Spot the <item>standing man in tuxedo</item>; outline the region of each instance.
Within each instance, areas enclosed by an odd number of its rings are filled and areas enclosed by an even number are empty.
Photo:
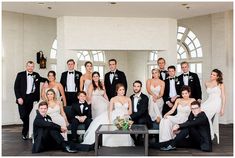
[[[165,81],[165,88],[163,97],[164,101],[164,104],[162,112],[162,116],[164,116],[173,106],[177,98],[180,97],[180,84],[177,76],[175,76],[176,72],[176,70],[175,66],[172,65],[168,67],[168,72],[169,76],[168,77]]]
[[[86,92],[82,91],[80,91],[77,96],[78,100],[72,104],[72,111],[71,109],[72,117],[71,129],[72,135],[72,140],[75,142],[77,142],[77,131],[79,124],[84,124],[85,126],[85,130],[87,130],[89,126],[92,121],[91,110],[91,106],[87,104],[86,99]]]
[[[134,124],[140,124],[147,125],[148,128],[151,128],[152,126],[152,122],[148,112],[148,106],[149,100],[147,96],[141,92],[142,84],[142,82],[138,80],[133,83],[133,88],[134,94],[130,97],[132,101],[132,113],[130,116],[131,118],[134,122]],[[136,144],[140,143],[141,135],[138,135],[137,140],[136,139],[135,135],[131,135]]]
[[[178,133],[174,139],[169,141],[160,143],[158,144],[150,145],[150,147],[156,148],[160,147],[160,149],[166,151],[173,150],[177,147],[175,146],[184,147],[191,147],[199,149],[203,151],[211,152],[212,150],[212,144],[210,131],[210,127],[208,119],[206,115],[202,110],[201,112],[201,107],[200,102],[196,101],[195,101],[191,103],[191,112],[189,116],[187,121],[181,124],[177,124],[173,126],[173,131],[177,133]],[[187,138],[185,137],[190,136]]]
[[[65,151],[70,153],[74,153],[78,151],[74,150],[71,150],[70,148],[64,140],[63,136],[59,133],[63,133],[67,131],[67,127],[63,127],[53,123],[51,117],[47,115],[48,107],[48,106],[47,102],[43,101],[41,103],[40,101],[38,108],[37,115],[34,121],[33,125],[34,143],[32,149],[32,153],[37,153],[48,150],[53,149],[57,148],[55,147],[59,147],[61,148]]]
[[[16,77],[16,79],[14,85],[14,90],[16,98],[16,103],[18,104],[18,108],[20,116],[20,119],[23,121],[22,138],[24,141],[25,139],[26,141],[29,128],[29,116],[31,111],[33,107],[33,102],[35,101],[39,101],[40,97],[40,82],[44,82],[46,81],[50,82],[45,78],[41,77],[38,73],[34,72],[33,73],[34,67],[34,62],[32,61],[28,61],[26,64],[26,71],[19,72]]]
[[[190,87],[192,91],[191,93],[191,97],[200,102],[201,102],[202,96],[201,86],[200,83],[199,78],[197,74],[189,71],[189,63],[185,61],[181,63],[181,68],[183,72],[178,78],[179,78],[180,83],[180,87],[184,87],[182,86],[185,85],[191,86]]]
[[[109,63],[110,72],[106,73],[105,76],[104,84],[105,84],[107,96],[108,96],[109,100],[113,97],[116,96],[116,86],[118,83],[122,83],[124,85],[125,89],[125,93],[126,95],[127,87],[127,82],[126,77],[124,73],[124,72],[117,70],[117,63],[116,59],[111,59],[110,58]]]
[[[160,72],[160,77],[159,78],[164,81],[166,80],[164,79],[168,79],[166,78],[170,75],[168,75],[168,71],[166,69],[165,71],[165,66],[166,62],[164,58],[160,57],[162,58],[158,58],[157,62]]]
[[[67,103],[67,106],[71,106],[73,102],[76,102],[77,98],[77,94],[80,90],[80,79],[82,75],[82,73],[78,71],[74,70],[75,62],[73,59],[69,59],[67,62],[68,71],[63,72],[61,76],[60,82],[65,90],[65,94]]]

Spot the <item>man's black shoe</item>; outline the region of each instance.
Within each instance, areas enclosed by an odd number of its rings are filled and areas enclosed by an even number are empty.
[[[71,147],[67,146],[65,146],[64,150],[63,151],[70,153],[77,153],[77,150],[73,150],[69,148]]]
[[[22,135],[22,139],[25,140],[27,140],[27,136]]]
[[[166,151],[175,150],[176,148],[176,147],[169,145],[167,147],[163,147],[159,149],[162,151]]]

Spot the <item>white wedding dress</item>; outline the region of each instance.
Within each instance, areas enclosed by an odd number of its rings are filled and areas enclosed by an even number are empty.
[[[222,101],[221,98],[221,90],[219,86],[217,86],[210,88],[209,86],[206,90],[206,91],[208,94],[208,99],[203,103],[202,103],[201,107],[202,111],[204,111],[208,118],[210,125],[211,135],[211,139],[215,138],[214,137],[214,133],[216,133],[217,134],[219,129],[218,125],[219,125],[218,119],[214,119],[213,124],[212,121],[213,116],[217,113],[220,113]]]
[[[108,109],[109,107],[109,101],[104,98],[104,95],[105,91],[103,90],[95,89],[97,90],[93,90],[91,100],[92,116],[93,120],[94,119],[98,116],[104,112],[110,110]]]
[[[84,136],[84,142],[83,140],[82,144],[88,144],[90,145],[95,143],[95,132],[99,125],[104,124],[109,124],[108,113],[108,111],[106,111],[95,118],[90,125],[86,132]],[[128,134],[120,134],[110,135],[106,134],[104,135],[103,136],[103,146],[115,147],[122,146],[134,146],[134,143],[130,135]],[[112,123],[117,116],[123,116],[128,113],[128,103],[121,104],[120,102],[116,102],[115,104],[114,102],[114,108],[111,114],[111,119]]]
[[[168,118],[167,119],[163,118],[160,122],[160,125],[159,130],[160,128],[159,135],[159,142],[164,142],[172,139],[176,136],[173,132],[172,129],[175,124],[179,124],[183,123],[188,120],[188,117],[191,111],[190,106],[191,105],[183,105],[179,104],[177,108],[177,114],[174,116],[168,116]]]
[[[29,138],[32,138],[33,134],[33,123],[36,116],[36,111],[38,108],[39,103],[44,100],[41,99],[39,102],[33,105],[33,108],[30,114],[29,119],[29,134],[28,132]],[[61,100],[60,93],[58,89],[54,87],[52,88],[46,88],[45,91],[45,95],[47,91],[47,90],[52,89],[55,91],[56,97],[57,100]]]
[[[89,86],[92,82],[92,80],[87,79],[86,81],[85,79],[83,91],[85,91],[87,94]]]
[[[164,102],[162,97],[156,100],[158,101],[154,102],[153,99],[153,98],[150,94],[149,105],[149,114],[151,118],[152,121],[155,121],[157,117],[163,118],[162,117],[162,111]],[[159,95],[159,94],[161,90],[161,86],[159,85],[155,87],[151,85],[150,88],[150,89],[155,95]]]

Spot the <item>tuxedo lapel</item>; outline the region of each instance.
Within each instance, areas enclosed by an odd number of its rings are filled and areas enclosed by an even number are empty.
[[[25,90],[25,94],[26,94],[27,88],[27,72],[25,70],[23,77],[24,84],[23,82],[24,86],[25,88],[26,86]]]
[[[134,112],[134,95],[131,96],[132,106],[132,112]]]

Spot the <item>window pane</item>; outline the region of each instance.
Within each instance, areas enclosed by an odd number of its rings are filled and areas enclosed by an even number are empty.
[[[181,39],[183,36],[183,34],[179,33],[177,35],[177,39],[180,40],[181,40]]]
[[[203,64],[199,63],[197,65],[197,73],[202,73],[202,65]]]
[[[56,64],[51,64],[50,67],[50,69],[56,72]]]
[[[180,46],[181,45],[177,44],[177,52],[178,50]]]
[[[57,49],[57,40],[54,40],[52,47],[52,48]]]
[[[183,47],[180,47],[179,52],[181,55],[184,51]]]
[[[85,66],[83,65],[82,64],[81,69],[82,74],[85,74],[86,70],[85,71]]]
[[[81,54],[82,53],[77,53],[78,60],[80,60]]]
[[[198,39],[196,38],[194,41],[194,43],[196,48],[200,47],[200,43]]]
[[[190,71],[194,72],[195,74],[196,72],[195,68],[196,70],[196,68],[194,63],[192,64],[190,64]]]
[[[177,59],[180,59],[180,56],[177,52]]]
[[[186,53],[185,52],[181,54],[181,58],[184,59],[188,58],[187,57]]]
[[[97,54],[97,51],[92,51],[93,56],[95,54]]]
[[[83,55],[82,55],[81,55],[79,60],[83,60],[84,62],[85,58]]]
[[[85,56],[85,60],[90,61],[90,55],[89,54]]]
[[[104,53],[100,53],[98,54],[99,56],[99,61],[104,61],[103,54]]]
[[[98,59],[98,55],[97,54],[93,55],[94,62],[95,61],[100,61]]]
[[[179,64],[177,64],[177,72],[180,73],[181,71],[181,65]]]
[[[196,51],[195,50],[191,52],[191,57],[194,58],[196,57]]]
[[[186,29],[187,28],[181,26],[179,27],[178,28],[178,32],[184,33]]]
[[[154,57],[154,53],[152,51],[150,54],[150,61],[153,61]]]
[[[83,51],[83,55],[85,56],[89,54],[88,51]]]
[[[104,80],[102,79],[104,79],[104,67],[103,66],[99,66],[100,79]]]
[[[188,46],[190,42],[191,44],[191,40],[187,37],[185,41],[185,42]]]
[[[57,51],[55,49],[51,49],[50,58],[55,59],[56,57],[56,55]]]
[[[195,48],[193,44],[194,43],[189,44],[188,46],[190,50],[194,50]]]
[[[93,67],[94,71],[98,71],[98,66],[95,66]]]
[[[189,31],[188,36],[192,41],[195,37],[196,37],[194,33],[191,31]]]
[[[202,57],[202,50],[203,49],[199,48],[197,50],[197,55],[198,57]]]

